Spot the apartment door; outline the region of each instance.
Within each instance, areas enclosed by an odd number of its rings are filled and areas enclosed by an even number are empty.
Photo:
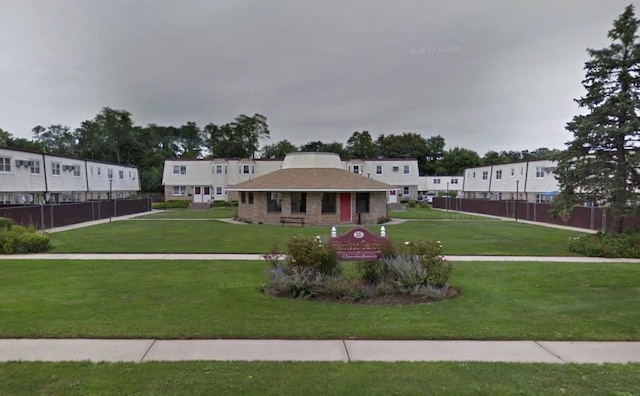
[[[340,222],[352,222],[351,203],[351,193],[340,193]]]
[[[388,203],[397,203],[398,201],[398,199],[397,190],[393,189],[391,190],[389,190],[389,194]]]
[[[212,202],[211,201],[211,187],[209,186],[204,186],[203,189],[203,197],[202,195],[203,202],[208,203]]]
[[[193,202],[198,203],[199,203],[203,202],[202,197],[202,187],[200,186],[195,186],[194,189],[194,193]]]

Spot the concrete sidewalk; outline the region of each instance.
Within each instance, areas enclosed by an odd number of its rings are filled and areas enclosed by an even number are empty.
[[[640,363],[640,342],[576,342],[554,341],[433,341],[411,340],[407,341],[393,340],[265,340],[245,339],[183,340],[116,339],[0,339],[0,361],[94,361],[119,362],[182,361],[208,360],[213,361],[329,361],[340,362],[373,361],[389,362],[400,361],[461,361],[562,364],[567,363]]]
[[[195,261],[236,260],[242,261],[255,260],[263,260],[262,254],[190,254],[168,253],[139,254],[119,253],[108,253],[104,254],[96,253],[62,253],[58,254],[50,253],[44,253],[42,254],[10,255],[0,255],[0,260],[178,260],[187,261],[191,260]],[[449,255],[444,258],[450,261],[455,262],[491,261],[492,262],[537,262],[578,263],[635,263],[640,264],[640,259],[618,258],[576,257],[552,256],[461,256]]]

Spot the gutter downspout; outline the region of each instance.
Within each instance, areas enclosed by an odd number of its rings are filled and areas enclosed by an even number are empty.
[[[88,178],[88,173],[87,162],[88,161],[84,160],[85,170],[85,178],[86,182],[85,201],[88,201],[89,181]]]
[[[490,167],[489,176],[489,188],[488,186],[489,199],[491,199],[491,184],[493,177],[493,166],[495,165],[491,165]]]
[[[42,199],[44,200],[44,196],[48,191],[48,180],[46,164],[45,158],[45,154],[43,152],[42,155],[42,159],[44,176],[45,188]]]

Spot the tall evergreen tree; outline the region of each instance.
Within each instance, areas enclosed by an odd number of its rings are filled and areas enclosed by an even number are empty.
[[[622,229],[625,216],[638,211],[640,180],[639,170],[640,154],[640,46],[637,35],[639,20],[635,17],[633,5],[629,5],[613,24],[608,34],[611,43],[608,47],[598,50],[589,49],[590,60],[585,63],[586,76],[582,84],[587,91],[585,96],[576,100],[580,107],[586,109],[586,114],[576,116],[565,127],[573,134],[573,140],[567,143],[567,148],[560,156],[556,172],[561,191],[555,202],[554,212],[564,217],[568,216],[575,205],[581,202],[594,202],[607,199],[613,218],[612,233],[619,233]]]

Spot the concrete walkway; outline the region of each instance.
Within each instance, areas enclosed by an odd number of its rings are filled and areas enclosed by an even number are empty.
[[[563,364],[568,363],[640,363],[640,342],[574,342],[552,341],[466,341],[332,340],[270,340],[240,339],[190,340],[112,339],[0,339],[0,361],[51,361],[134,362],[138,363],[154,361],[328,361],[341,362],[374,361],[386,362],[403,361],[460,361]]]

